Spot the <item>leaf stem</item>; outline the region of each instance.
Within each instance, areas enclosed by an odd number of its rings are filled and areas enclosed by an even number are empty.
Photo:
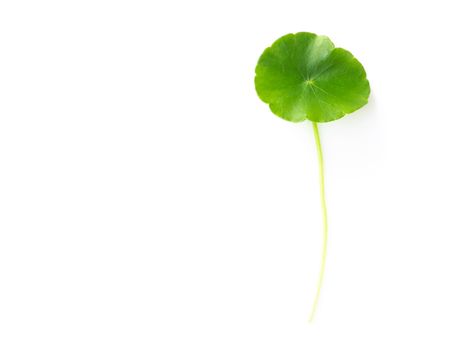
[[[323,156],[319,133],[318,126],[316,122],[312,122],[313,129],[317,150],[319,170],[320,192],[321,208],[322,212],[323,224],[323,235],[322,256],[319,274],[318,285],[309,320],[309,323],[313,321],[316,311],[319,299],[324,276],[325,267],[326,261],[327,250],[328,234],[328,227],[327,212],[325,194],[324,167]]]

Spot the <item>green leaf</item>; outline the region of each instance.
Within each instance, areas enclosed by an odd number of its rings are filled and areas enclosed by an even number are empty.
[[[300,122],[308,119],[314,122],[327,122],[335,120],[364,106],[368,101],[370,89],[365,70],[361,64],[349,51],[335,47],[327,36],[318,36],[312,33],[301,32],[294,34],[288,34],[275,41],[272,46],[266,49],[261,56],[256,67],[255,86],[259,98],[270,106],[273,113],[282,118],[294,122]]]

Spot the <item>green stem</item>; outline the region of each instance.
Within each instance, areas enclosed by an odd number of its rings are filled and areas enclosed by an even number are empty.
[[[319,170],[320,192],[321,206],[323,221],[323,238],[322,257],[319,275],[317,290],[310,315],[309,322],[313,321],[316,311],[320,295],[320,293],[323,281],[325,268],[327,251],[328,231],[327,210],[326,206],[324,176],[324,166],[322,149],[318,129],[317,122],[312,123],[317,150]]]

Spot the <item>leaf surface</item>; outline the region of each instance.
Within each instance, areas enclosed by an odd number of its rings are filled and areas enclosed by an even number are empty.
[[[255,88],[260,99],[269,105],[273,113],[282,118],[294,122],[300,122],[308,119],[315,122],[327,122],[335,120],[364,106],[368,101],[370,89],[365,70],[359,61],[348,51],[341,48],[336,48],[328,37],[304,32],[283,36],[274,42],[271,47],[267,48],[260,57],[255,72]]]

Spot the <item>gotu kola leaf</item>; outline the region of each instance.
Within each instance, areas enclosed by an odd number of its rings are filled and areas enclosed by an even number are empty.
[[[294,122],[300,122],[308,119],[314,122],[327,122],[335,120],[360,108],[367,103],[370,89],[364,68],[358,60],[348,51],[341,48],[336,48],[328,37],[305,32],[293,34],[288,34],[275,41],[272,46],[266,49],[261,56],[256,67],[255,84],[256,90],[260,99],[269,105],[273,113],[282,118]]]
[[[336,120],[360,108],[368,102],[370,89],[364,68],[356,58],[349,52],[340,48],[335,48],[332,42],[325,36],[318,36],[314,34],[302,32],[295,34],[288,34],[275,41],[272,46],[266,49],[261,56],[256,67],[255,84],[257,93],[261,100],[268,104],[273,113],[284,119],[294,122],[299,122],[309,119],[312,123],[318,155],[321,203],[323,219],[323,249],[317,290],[314,300],[310,320],[314,317],[317,306],[323,279],[325,267],[328,236],[328,226],[325,196],[324,171],[322,150],[318,128],[318,123]]]

